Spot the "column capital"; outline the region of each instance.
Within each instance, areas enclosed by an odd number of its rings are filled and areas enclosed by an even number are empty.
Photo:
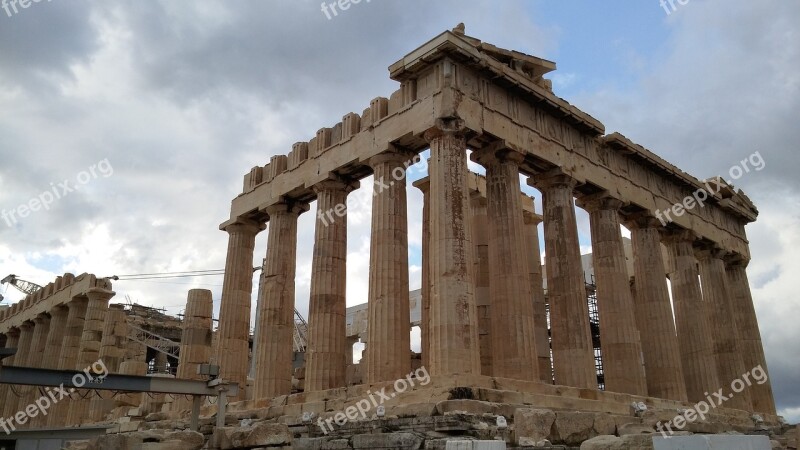
[[[423,136],[426,141],[430,142],[435,139],[444,136],[453,136],[464,137],[469,130],[465,125],[464,120],[459,118],[440,118],[436,120],[436,126],[424,132]]]
[[[323,191],[343,191],[347,194],[360,187],[360,182],[357,180],[351,180],[332,173],[329,178],[323,181],[316,183],[312,188],[315,193],[318,194]]]
[[[270,217],[283,214],[288,215],[293,215],[298,216],[310,209],[309,205],[306,203],[300,203],[288,201],[283,201],[266,207],[265,210]]]
[[[374,170],[377,165],[386,163],[388,162],[397,165],[403,165],[410,162],[418,153],[396,146],[390,145],[389,149],[369,158],[366,163]],[[412,166],[409,163],[407,167]]]
[[[527,182],[529,186],[534,187],[540,190],[544,190],[553,187],[559,187],[568,188],[572,191],[579,184],[578,180],[565,172],[561,168],[557,168],[550,171],[541,173],[529,178]]]
[[[533,211],[523,210],[523,220],[526,225],[532,224],[537,226],[544,221],[542,215],[537,214]]]
[[[474,150],[471,155],[471,160],[486,167],[497,162],[510,162],[519,165],[524,161],[525,153],[524,151],[502,140],[495,141],[480,149]]]
[[[35,324],[38,325],[50,319],[50,318],[49,314],[45,313],[40,313],[33,319],[32,319]]]
[[[646,211],[623,215],[622,220],[623,224],[628,228],[632,230],[633,229],[663,228],[663,226],[657,218]]]
[[[35,323],[34,322],[30,320],[27,320],[20,324],[20,330],[23,331],[31,328],[34,327]]]
[[[19,327],[14,326],[10,328],[5,332],[6,336],[11,337],[19,337],[21,331]]]
[[[742,268],[746,269],[749,265],[751,259],[747,257],[735,252],[731,252],[725,257],[726,268]]]
[[[257,234],[266,228],[266,223],[256,221],[245,218],[239,217],[223,225],[221,229],[229,233],[240,232],[249,232],[253,234]]]
[[[413,186],[417,188],[425,194],[429,193],[430,185],[430,180],[429,176],[424,178],[420,179],[412,183]]]
[[[717,259],[724,260],[726,256],[730,253],[715,243],[696,243],[694,247],[696,257],[699,261],[703,261],[713,259]]]
[[[100,288],[90,288],[86,293],[89,300],[94,300],[107,301],[111,299],[116,293],[112,291]]]
[[[579,195],[576,200],[576,205],[589,212],[603,210],[612,210],[619,211],[625,204],[625,202],[613,196],[607,191],[602,191],[597,193],[588,195]]]
[[[54,306],[50,309],[49,314],[50,312],[51,317],[62,315],[66,315],[68,312],[68,308],[67,304],[59,304]]]
[[[74,304],[80,303],[83,302],[87,302],[88,300],[86,296],[75,296],[70,299],[66,304],[67,308],[72,308]]]
[[[661,232],[661,238],[662,242],[666,244],[687,242],[692,244],[699,240],[699,236],[694,231],[685,229],[662,229]]]

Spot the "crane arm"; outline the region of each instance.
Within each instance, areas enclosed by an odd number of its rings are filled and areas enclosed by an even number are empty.
[[[36,284],[19,278],[15,275],[11,274],[0,280],[0,284],[8,284],[14,287],[22,293],[31,295],[43,288]]]

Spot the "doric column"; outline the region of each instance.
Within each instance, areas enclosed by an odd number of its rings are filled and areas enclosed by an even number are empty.
[[[317,213],[311,277],[308,330],[308,342],[306,357],[305,391],[310,392],[346,386],[346,366],[352,355],[352,348],[348,352],[346,340],[346,269],[347,247],[347,216],[346,203],[348,193],[358,187],[357,183],[349,183],[339,180],[327,180],[316,185],[314,189],[317,194]]]
[[[721,387],[713,361],[711,332],[706,318],[699,277],[698,266],[693,247],[693,243],[697,237],[693,232],[687,230],[664,233],[663,240],[667,247],[670,255],[670,276],[677,333],[683,372],[689,401],[696,402],[707,399],[705,393]]]
[[[411,369],[410,361],[408,245],[407,204],[405,165],[412,157],[411,153],[391,149],[387,152],[377,155],[369,161],[374,173],[370,257],[368,311],[368,354],[365,379],[370,383],[393,380],[404,377]]]
[[[146,376],[148,367],[145,361],[146,355],[146,348],[143,344],[129,339],[125,349],[124,359],[120,366],[119,373],[125,375]],[[115,396],[115,406],[137,407],[141,404],[143,394],[139,393],[128,393]]]
[[[91,288],[87,293],[88,300],[85,320],[78,357],[78,364],[76,370],[82,370],[91,366],[98,361],[103,334],[104,323],[107,316],[109,300],[116,294],[112,291],[100,288]],[[73,399],[70,403],[68,418],[68,424],[78,424],[90,421],[88,411],[91,399]]]
[[[529,179],[529,184],[541,190],[543,201],[545,250],[548,296],[550,307],[553,361],[556,384],[593,389],[598,388],[594,359],[594,352],[589,322],[587,293],[583,274],[573,194],[577,181],[562,172],[554,172]]]
[[[68,307],[64,305],[58,305],[49,311],[51,317],[49,331],[46,342],[44,354],[46,355],[42,362],[42,367],[50,369],[59,369],[60,360],[60,356],[64,343],[64,339],[66,331],[68,315]]]
[[[493,376],[493,364],[491,308],[489,261],[488,200],[481,191],[471,190],[470,195],[470,212],[471,238],[473,245],[473,274],[476,309],[481,367],[481,374],[487,376]]]
[[[119,373],[120,366],[124,357],[128,339],[128,330],[124,305],[118,304],[108,306],[106,319],[103,330],[100,350],[99,351],[99,360],[103,362],[109,373]],[[98,395],[94,395],[91,400],[89,411],[92,422],[98,422],[103,420],[105,416],[113,409],[115,402],[113,398],[104,398]]]
[[[422,363],[423,367],[429,367],[430,347],[430,327],[429,323],[430,311],[430,293],[431,287],[430,264],[430,182],[429,178],[424,178],[413,183],[423,194],[422,244],[421,267],[421,323],[420,327],[421,331],[421,341]]]
[[[523,160],[523,155],[506,148],[501,144],[496,144],[473,154],[473,159],[486,167],[487,198],[488,202],[489,272],[491,307],[493,376],[524,380],[539,380],[534,323],[534,305],[531,292],[528,247],[526,240],[519,175],[519,165]]]
[[[734,258],[726,269],[731,297],[731,303],[736,325],[739,332],[740,348],[746,371],[760,366],[767,375],[768,370],[754,305],[746,270],[749,261],[742,258]],[[753,383],[749,389],[751,394],[754,411],[769,414],[777,414],[770,379],[768,378],[763,384]]]
[[[247,220],[241,220],[224,227],[229,236],[220,308],[217,345],[214,349],[215,359],[220,368],[220,378],[228,382],[237,383],[240,387],[238,396],[230,398],[234,401],[244,399],[247,382],[249,349],[249,339],[253,270],[253,257],[256,235],[265,228],[263,224]]]
[[[78,357],[85,320],[88,301],[86,297],[74,297],[67,305],[68,311],[62,346],[58,359],[58,370],[79,370]],[[69,405],[76,396],[73,394],[70,400],[65,399],[60,401],[52,406],[47,422],[48,427],[53,427],[67,424],[67,417],[69,409]]]
[[[0,402],[4,406],[0,407],[0,412],[5,419],[11,416],[4,411],[9,404],[17,399],[16,395],[12,391],[11,393],[10,385],[4,384],[0,384]],[[13,327],[7,333],[7,339],[5,344],[5,348],[12,348],[17,349],[17,353],[19,353],[19,343],[21,332],[19,328]],[[2,364],[10,366],[16,365],[16,354],[3,360]]]
[[[525,225],[526,240],[529,263],[530,284],[534,307],[534,326],[538,371],[540,380],[548,384],[553,384],[553,377],[550,353],[550,346],[547,319],[546,303],[543,286],[543,277],[541,259],[541,251],[538,232],[538,226],[542,221],[542,217],[530,211],[523,211],[523,218]]]
[[[188,292],[184,318],[182,325],[182,333],[177,378],[184,379],[203,379],[196,371],[201,364],[208,364],[211,356],[213,305],[212,292],[204,289],[193,289]],[[191,400],[179,395],[172,403],[172,411],[178,411],[190,409],[192,405]]]
[[[467,167],[466,140],[458,123],[441,122],[442,129],[434,129],[427,131],[425,137],[430,143],[431,153],[429,169],[431,186],[430,205],[431,210],[430,273],[431,277],[430,318],[431,354],[429,360],[429,373],[434,376],[461,374],[472,374],[479,375],[481,371],[472,261],[473,255],[469,217],[469,196],[467,184]]]
[[[35,325],[31,343],[30,355],[27,360],[27,367],[36,368],[41,368],[44,361],[47,340],[50,329],[50,325],[51,319],[49,315],[43,313],[36,316],[33,321]],[[24,393],[18,403],[18,408],[23,408],[32,403],[40,396],[37,388],[31,386],[27,386],[17,390]],[[22,428],[36,428],[36,423],[47,419],[42,414],[38,414],[29,420]]]
[[[31,342],[30,354],[27,359],[26,367],[40,368],[42,361],[50,326],[50,316],[43,313],[36,316],[33,320],[34,324],[35,324]]]
[[[295,298],[296,255],[297,241],[297,220],[300,214],[308,210],[308,205],[278,203],[267,208],[269,219],[268,246],[263,274],[264,284],[262,295],[258,302],[260,310],[258,314],[256,354],[256,374],[254,384],[254,399],[270,398],[290,394],[293,369],[293,341]]]
[[[13,362],[15,366],[22,367],[27,367],[29,358],[31,354],[32,343],[34,330],[34,323],[30,321],[25,321],[20,327],[20,335],[17,346],[18,350]],[[4,413],[2,417],[10,417],[18,411],[22,399],[13,392],[9,391],[7,398],[7,402],[4,409]],[[19,393],[20,391],[20,385],[13,388]],[[28,389],[28,387],[24,387],[21,389]]]
[[[706,314],[713,342],[713,354],[721,387],[728,386],[752,368],[745,366],[740,347],[738,330],[730,294],[724,260],[727,252],[711,245],[697,247],[696,255],[700,263],[700,273]],[[749,389],[732,395],[725,406],[748,411],[753,411],[753,405]]]
[[[629,217],[625,224],[631,231],[634,261],[634,270],[636,287],[635,308],[636,321],[640,333],[649,395],[653,397],[683,401],[687,400],[686,388],[681,363],[678,343],[667,284],[666,274],[660,240],[660,222],[649,216],[640,215]]]
[[[642,358],[642,348],[634,312],[634,303],[629,284],[629,277],[620,226],[619,211],[624,202],[608,196],[605,192],[580,199],[579,205],[589,212],[592,244],[592,254],[597,291],[597,302],[600,321],[600,337],[602,352],[605,386],[605,391],[647,396],[647,386]]]

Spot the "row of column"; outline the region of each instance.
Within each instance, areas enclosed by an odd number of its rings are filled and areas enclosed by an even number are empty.
[[[766,367],[746,275],[742,264],[726,267],[721,251],[696,251],[696,239],[687,233],[668,232],[648,215],[625,215],[625,224],[632,232],[636,296],[631,293],[620,226],[622,201],[603,193],[579,198],[590,217],[607,390],[669,399],[698,401],[706,397],[702,394],[734,380],[754,366]],[[476,299],[475,244],[467,177],[466,142],[456,123],[444,124],[424,135],[430,144],[429,181],[417,185],[427,194],[423,206],[423,360],[432,376],[482,373]],[[491,309],[491,364],[493,376],[527,380],[551,380],[536,224],[523,214],[519,176],[522,155],[498,143],[473,153],[473,158],[486,167],[488,287]],[[369,343],[364,361],[368,383],[402,378],[409,371],[407,202],[405,177],[393,176],[411,156],[395,148],[368,161],[375,175],[369,278]],[[555,171],[534,176],[528,183],[542,191],[548,292],[552,335],[553,375],[557,384],[594,389],[598,388],[575,212],[574,192],[577,182],[564,173]],[[315,187],[319,202],[313,257],[306,378],[307,391],[344,387],[344,369],[348,359],[345,332],[346,209],[340,210],[354,183],[335,178]],[[308,206],[282,202],[267,209],[270,219],[265,282],[259,315],[255,389],[256,399],[290,393],[297,218]],[[225,378],[244,385],[247,365],[247,329],[252,281],[253,242],[263,225],[238,221],[226,229],[230,234],[217,354]],[[729,406],[774,413],[774,403],[767,383],[734,398]],[[673,318],[661,249],[662,240],[670,249],[676,314]]]
[[[111,291],[99,288],[93,288],[86,293],[86,297],[77,297],[65,305],[59,305],[47,313],[40,314],[30,321],[26,321],[18,328],[13,328],[8,332],[5,347],[17,349],[17,354],[3,361],[4,365],[65,370],[82,370],[96,362],[101,356],[100,347],[109,299],[115,294]],[[88,412],[90,400],[84,400],[77,393],[68,400],[64,399],[53,404],[46,415],[36,415],[25,428],[49,427],[70,424],[79,424],[90,419]],[[2,385],[0,389],[0,398],[4,399],[1,417],[9,418],[36,400],[41,394],[35,386],[16,386]],[[110,354],[107,362],[113,363],[114,357]]]

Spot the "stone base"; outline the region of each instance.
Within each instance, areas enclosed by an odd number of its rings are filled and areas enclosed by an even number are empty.
[[[674,420],[679,413],[693,405],[666,400],[481,376],[409,379],[396,383],[384,383],[289,395],[267,400],[237,402],[229,406],[225,429],[214,430],[215,407],[204,407],[200,432],[206,437],[206,449],[289,448],[304,450],[339,449],[446,449],[450,440],[500,441],[510,448],[578,448],[605,440],[608,445],[588,448],[625,450],[629,448],[652,449],[658,425]],[[726,408],[717,408],[708,413],[705,418],[688,424],[675,435],[738,433],[763,436],[780,441],[789,428],[781,425],[777,416],[763,416],[764,421],[756,424],[748,412]],[[183,430],[189,426],[186,412],[151,414],[141,423],[140,430]],[[630,406],[634,402],[647,404],[647,411],[636,415]]]

